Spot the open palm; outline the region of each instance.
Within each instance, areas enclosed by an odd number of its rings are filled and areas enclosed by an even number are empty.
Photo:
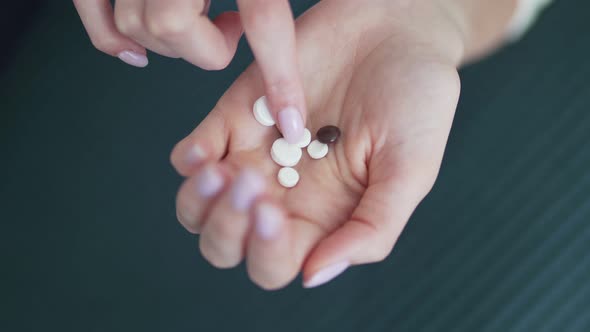
[[[179,219],[188,230],[200,234],[200,248],[205,258],[219,268],[233,267],[246,258],[250,278],[263,288],[274,289],[284,286],[303,270],[305,286],[315,286],[331,278],[350,265],[377,262],[388,255],[412,212],[434,183],[444,150],[459,92],[459,83],[454,65],[397,30],[385,18],[389,15],[384,7],[361,6],[355,1],[325,0],[297,20],[297,39],[299,67],[305,90],[308,114],[305,125],[313,134],[324,125],[337,125],[343,134],[324,159],[314,160],[305,153],[296,168],[302,179],[293,189],[282,188],[275,178],[279,169],[270,156],[270,147],[279,134],[277,128],[261,126],[254,118],[251,111],[254,101],[264,93],[263,81],[255,64],[242,74],[203,122],[173,150],[172,162],[181,174],[188,177],[178,193],[177,210]]]

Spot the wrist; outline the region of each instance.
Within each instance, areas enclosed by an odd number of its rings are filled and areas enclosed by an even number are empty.
[[[360,45],[370,45],[385,38],[393,38],[400,47],[400,51],[411,57],[424,57],[456,67],[490,51],[504,40],[506,30],[517,0],[500,0],[494,1],[476,0],[368,0],[360,4],[358,0],[325,0],[320,3],[334,2],[338,4],[339,11],[338,20],[343,20],[333,25],[343,27],[360,37]],[[369,49],[372,47],[361,47],[361,49]]]
[[[426,0],[422,1],[396,1],[394,7],[390,12],[394,15],[394,23],[393,30],[399,35],[403,35],[409,44],[418,45],[417,50],[421,56],[430,56],[455,67],[459,66],[463,61],[468,50],[468,26],[462,11],[447,4],[448,0]]]
[[[503,44],[506,40],[506,33],[517,4],[517,0],[499,0],[495,1],[479,0],[431,0],[437,3],[437,5],[449,18],[452,23],[459,32],[462,40],[464,51],[461,63],[470,62],[487,54]]]

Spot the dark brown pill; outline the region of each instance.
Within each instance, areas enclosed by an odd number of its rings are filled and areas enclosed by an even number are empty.
[[[333,143],[338,140],[339,136],[340,138],[341,133],[340,129],[337,127],[332,125],[328,125],[323,127],[319,129],[316,135],[318,141],[325,144]]]

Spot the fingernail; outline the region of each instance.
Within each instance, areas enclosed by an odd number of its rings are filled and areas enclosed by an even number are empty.
[[[186,162],[191,165],[200,163],[201,162],[206,158],[206,152],[199,145],[195,144],[190,149],[187,153],[186,156]]]
[[[197,190],[200,195],[207,198],[213,196],[219,192],[222,188],[224,183],[224,179],[218,170],[211,166],[206,166],[206,168],[202,170],[197,179]]]
[[[207,15],[208,15],[210,8],[211,2],[210,0],[206,0],[204,6],[203,10],[201,14],[206,16]]]
[[[292,107],[287,107],[278,113],[278,119],[280,128],[284,138],[291,144],[295,144],[299,141],[303,134],[304,129],[303,122],[301,115],[296,108]]]
[[[119,59],[128,64],[137,67],[144,67],[148,65],[148,61],[147,56],[133,51],[122,51],[117,55]]]
[[[282,211],[278,208],[268,203],[262,203],[257,206],[255,213],[255,230],[259,236],[265,239],[269,240],[275,237],[278,233],[283,222],[284,217]]]
[[[243,169],[236,179],[232,188],[231,199],[233,207],[238,211],[246,211],[252,204],[258,195],[263,192],[265,184],[264,179],[256,171],[248,169]]]
[[[337,263],[324,268],[311,277],[308,281],[304,282],[304,288],[311,288],[319,286],[328,282],[340,274],[348,268],[350,264],[346,261]]]

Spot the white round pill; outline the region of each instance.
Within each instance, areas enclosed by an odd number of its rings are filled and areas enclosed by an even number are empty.
[[[300,178],[300,177],[298,173],[294,168],[288,167],[284,167],[279,170],[278,175],[278,180],[281,185],[287,188],[291,188],[295,186],[298,182]]]
[[[307,151],[311,158],[316,159],[320,159],[326,156],[328,152],[328,145],[320,142],[318,140],[314,140],[308,145],[307,150]]]
[[[281,166],[290,167],[294,166],[298,163],[302,156],[301,148],[294,144],[290,144],[283,138],[278,138],[273,144],[271,150],[271,156],[274,161]]]
[[[253,109],[253,113],[256,120],[261,124],[265,126],[272,126],[276,124],[272,116],[268,106],[267,99],[265,96],[261,96],[254,104]]]
[[[301,139],[296,143],[294,144],[296,145],[300,148],[304,148],[308,146],[310,144],[311,140],[311,132],[306,128],[305,128]]]

